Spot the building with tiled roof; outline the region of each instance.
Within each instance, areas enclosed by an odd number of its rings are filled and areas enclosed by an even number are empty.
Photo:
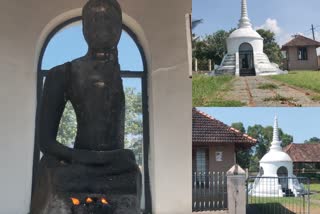
[[[297,163],[300,162],[308,163],[319,162],[320,164],[320,144],[299,144],[291,143],[291,144],[285,147],[284,150],[290,156],[293,161]]]
[[[242,133],[238,130],[233,128],[214,118],[194,108],[193,109],[192,114],[193,118],[192,127],[193,162],[193,171],[217,171],[224,172],[230,169],[236,162],[235,157],[236,151],[245,149],[249,149],[257,143],[257,140],[247,135]]]
[[[320,47],[320,42],[311,39],[301,35],[297,35],[291,40],[283,45],[281,50],[285,52],[285,56],[284,65],[285,69],[290,70],[318,70],[319,67],[318,62],[317,52],[316,49]]]
[[[320,170],[320,144],[301,144],[291,143],[291,144],[287,146],[282,150],[285,152],[290,156],[293,161],[294,165],[294,170],[296,174],[305,173],[312,173]]]

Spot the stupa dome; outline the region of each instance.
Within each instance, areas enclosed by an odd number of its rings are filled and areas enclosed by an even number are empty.
[[[292,162],[292,160],[288,154],[282,151],[271,151],[273,152],[268,152],[260,161],[260,163],[275,162]]]
[[[258,33],[250,27],[246,28],[240,28],[234,31],[230,34],[229,39],[238,38],[250,38],[259,39],[263,40],[263,39],[260,35],[259,33]]]

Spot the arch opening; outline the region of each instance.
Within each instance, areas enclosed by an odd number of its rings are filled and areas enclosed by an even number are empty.
[[[260,167],[259,172],[259,176],[263,176],[264,175],[264,171],[263,167]]]
[[[281,186],[283,190],[289,189],[288,188],[288,169],[286,167],[282,166],[280,167],[279,167],[277,171],[277,175],[279,179],[279,183]]]
[[[239,60],[240,76],[254,76],[256,75],[254,65],[254,57],[253,48],[251,44],[247,43],[242,43],[239,48]]]
[[[136,159],[141,169],[143,176],[143,184],[142,203],[141,208],[146,212],[151,213],[151,194],[150,190],[148,158],[149,154],[149,126],[147,80],[147,63],[144,51],[136,36],[130,28],[123,24],[123,31],[121,39],[118,46],[119,54],[119,61],[124,88],[126,96],[126,125],[125,137],[126,141],[126,148],[132,149],[136,155]],[[37,106],[34,155],[33,180],[33,184],[40,158],[40,154],[38,136],[38,111],[44,82],[49,69],[55,66],[77,58],[83,56],[87,50],[87,45],[82,34],[81,15],[67,20],[55,27],[48,35],[41,49],[38,64],[37,75],[38,79],[37,84],[37,94],[38,106]],[[76,135],[76,117],[71,103],[68,103],[65,108],[64,114],[60,122],[60,127],[57,138],[58,141],[69,147],[73,147],[74,140]]]

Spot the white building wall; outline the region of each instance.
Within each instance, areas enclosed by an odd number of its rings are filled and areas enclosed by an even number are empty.
[[[259,53],[263,53],[263,39],[252,38],[238,37],[236,38],[228,38],[227,40],[227,44],[228,54],[234,54],[238,52],[239,52],[239,48],[241,44],[246,43],[247,43],[251,44],[253,48],[253,52]]]
[[[277,162],[260,163],[260,167],[262,167],[264,171],[264,175],[262,176],[271,177],[277,177],[277,170],[281,167],[283,166],[287,168],[288,172],[288,177],[292,177],[293,175],[293,163],[291,162],[279,162],[281,161]]]
[[[137,1],[127,0],[119,0],[125,14],[124,21],[137,35],[145,50],[148,63],[149,75],[150,146],[150,169],[153,209],[154,213],[165,214],[180,214],[191,213],[191,174],[192,158],[191,127],[192,121],[191,106],[191,80],[188,76],[189,67],[187,50],[185,13],[191,13],[191,0],[163,0],[159,1],[141,0]],[[0,167],[1,213],[10,214],[28,214],[30,204],[35,120],[36,100],[36,71],[39,53],[46,35],[57,25],[67,19],[76,16],[86,1],[82,0],[54,0],[27,0],[23,1],[11,0],[2,0],[0,4],[0,97],[1,101],[0,110]]]

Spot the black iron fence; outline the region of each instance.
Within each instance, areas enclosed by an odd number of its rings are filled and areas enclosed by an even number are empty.
[[[193,202],[193,212],[204,211],[208,211],[223,210],[227,209],[227,177],[225,172],[193,172],[193,194],[192,198]]]
[[[262,214],[310,214],[310,182],[308,178],[298,177],[263,177],[249,177],[247,180],[247,214],[255,214],[257,213]]]

